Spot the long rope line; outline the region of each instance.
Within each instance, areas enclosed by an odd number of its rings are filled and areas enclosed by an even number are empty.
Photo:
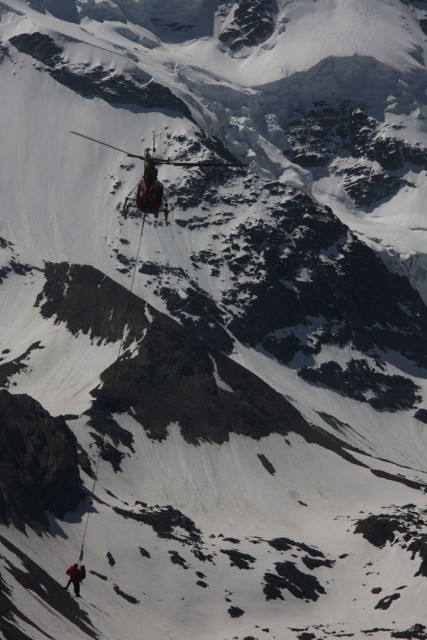
[[[117,377],[120,357],[121,357],[123,348],[125,335],[124,330],[127,322],[130,306],[130,302],[136,275],[136,270],[138,265],[139,257],[146,217],[146,212],[143,215],[141,228],[135,262],[130,286],[128,292],[125,311],[124,315],[123,330],[119,346],[118,354],[115,362],[112,382],[110,392],[112,397],[114,394],[115,386]],[[93,483],[90,495],[90,503],[91,505],[95,494],[95,488],[98,481],[98,474],[101,457],[106,436],[106,428],[104,428],[97,458]],[[91,511],[89,510],[86,515],[86,519],[79,556],[79,563],[83,562],[85,540]]]

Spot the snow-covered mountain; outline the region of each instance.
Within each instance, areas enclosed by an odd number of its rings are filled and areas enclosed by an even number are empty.
[[[0,639],[148,638],[313,640],[328,637],[427,638],[424,605],[427,589],[427,465],[427,226],[425,222],[427,138],[427,3],[413,0],[135,0],[14,0],[0,3],[0,354]],[[246,168],[159,166],[171,210],[169,224],[152,216],[124,215],[124,200],[140,179],[143,164],[125,153],[141,155],[154,141],[157,155],[177,161],[242,161]],[[82,553],[87,572],[80,601],[64,590],[67,569]],[[117,150],[69,134],[71,130],[107,143]]]

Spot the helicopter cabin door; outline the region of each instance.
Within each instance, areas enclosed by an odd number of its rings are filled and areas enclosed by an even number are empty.
[[[149,189],[148,189],[143,178],[138,185],[136,199],[137,206],[140,211],[146,213],[158,213],[162,205],[163,197],[163,184],[157,180],[153,183]]]

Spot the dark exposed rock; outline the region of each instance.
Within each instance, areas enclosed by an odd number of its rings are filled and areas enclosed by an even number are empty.
[[[401,483],[410,488],[425,491],[427,486],[426,484],[420,481],[410,479],[406,477],[401,474],[393,474],[388,472],[381,469],[371,469],[371,473],[376,476],[382,478],[395,482]]]
[[[287,551],[293,548],[293,547],[295,543],[291,540],[287,538],[277,538],[270,541],[268,541],[268,544],[274,548],[279,551]]]
[[[167,552],[170,554],[170,559],[173,564],[176,564],[184,568],[184,569],[188,569],[190,567],[189,566],[185,559],[181,556],[179,554],[177,551],[171,551]]]
[[[111,464],[115,472],[121,471],[120,463],[124,457],[124,454],[107,442],[105,442],[101,445],[101,458]]]
[[[128,267],[131,265],[131,261],[124,255],[119,252],[119,253],[116,254],[116,258],[118,262]]]
[[[249,47],[254,46],[270,37],[274,31],[275,25],[275,19],[278,9],[276,0],[238,0],[234,13],[233,19],[219,35],[219,40],[233,51],[237,50],[244,46]]]
[[[319,559],[306,556],[302,558],[302,560],[304,564],[308,569],[313,570],[323,566],[330,568],[332,568],[334,564],[334,562],[330,560],[326,559]]]
[[[393,411],[410,408],[422,398],[416,393],[420,389],[411,379],[398,375],[388,375],[371,367],[366,360],[361,359],[357,360],[353,359],[347,363],[346,369],[342,368],[337,362],[331,361],[323,363],[316,369],[308,367],[304,367],[297,372],[305,380],[312,383],[319,383],[342,393],[347,396],[363,402],[367,402],[376,409]]]
[[[228,608],[228,612],[231,617],[233,618],[237,618],[242,616],[245,612],[240,608],[236,606],[232,606]]]
[[[416,576],[420,575],[427,578],[427,535],[423,534],[414,536],[409,535],[408,533],[406,537],[408,541],[411,540],[407,548],[411,553],[411,560],[415,559],[417,553],[419,557],[421,557],[422,561],[415,575]]]
[[[424,534],[416,537],[412,540],[408,546],[408,551],[410,551],[412,555],[411,556],[412,561],[417,553],[425,562],[427,559],[427,535]]]
[[[91,434],[95,442],[100,450],[100,454],[101,458],[111,464],[115,473],[121,471],[121,467],[120,465],[125,455],[107,441],[97,434],[92,432]]]
[[[163,286],[160,290],[160,296],[165,302],[168,310],[173,316],[178,318],[184,327],[189,330],[203,340],[209,345],[226,353],[231,353],[233,347],[234,341],[223,327],[224,321],[218,308],[208,294],[199,287],[196,283],[192,282],[185,290],[184,296],[179,295],[175,289]]]
[[[202,168],[188,170],[181,178],[179,184],[171,184],[168,190],[168,196],[174,199],[175,207],[182,212],[194,207],[201,207],[202,211],[209,211],[208,207],[212,207],[219,204],[223,205],[240,205],[242,201],[242,194],[236,194],[235,196],[223,194],[220,199],[217,188],[226,186],[237,176],[244,174],[244,169],[234,168],[232,173],[224,167],[204,167]],[[218,161],[218,158],[228,162],[236,163],[238,160],[215,139],[198,134],[196,141],[190,144],[184,140],[182,143],[176,136],[175,141],[180,143],[182,154],[175,154],[174,160],[181,160],[185,161],[195,157],[203,148],[208,148],[210,152],[207,157],[203,156],[204,161]],[[200,215],[200,210],[197,215],[180,220],[180,226],[194,229],[220,225],[236,216],[233,211],[216,212],[213,216],[208,214]],[[194,257],[194,261],[198,260]]]
[[[41,315],[45,318],[54,318],[55,323],[65,323],[70,332],[76,335],[80,332],[89,335],[91,339],[99,343],[103,341],[112,342],[120,340],[124,332],[126,323],[130,330],[129,341],[141,338],[144,330],[149,323],[145,314],[146,304],[135,296],[131,296],[131,304],[129,304],[129,292],[124,288],[89,265],[70,265],[66,263],[46,263],[45,268],[46,281],[43,290],[36,300],[36,306],[39,306]]]
[[[88,475],[93,478],[94,474],[88,454],[79,446],[78,447],[78,463],[81,469]]]
[[[110,566],[114,566],[116,563],[115,559],[114,558],[111,553],[111,552],[108,551],[106,555],[107,558]]]
[[[199,561],[204,562],[210,562],[215,565],[213,558],[213,554],[205,553],[202,549],[199,543],[192,546],[192,552],[193,554]]]
[[[144,548],[143,547],[139,547],[139,550],[142,556],[147,558],[151,558],[151,556],[149,552]]]
[[[86,71],[82,68],[69,68],[64,65],[50,70],[53,78],[70,89],[86,98],[92,98],[97,97],[114,106],[133,105],[143,109],[152,110],[165,109],[181,113],[192,121],[191,112],[185,103],[174,95],[169,89],[153,81],[149,83],[149,89],[139,81],[136,76],[124,77],[117,75],[113,76],[102,67],[95,67],[90,71]]]
[[[377,162],[386,172],[399,169],[406,163],[421,167],[425,166],[427,158],[427,150],[419,145],[411,145],[404,140],[382,130],[379,122],[372,116],[368,114],[366,105],[357,105],[347,99],[338,104],[330,104],[324,101],[315,102],[311,110],[297,111],[285,126],[289,147],[286,151],[286,155],[295,162],[305,167],[326,166],[336,157],[346,155],[356,158],[363,158],[372,162]]]
[[[152,438],[165,438],[169,423],[178,422],[185,440],[195,443],[206,439],[216,442],[223,442],[231,431],[248,434],[258,438],[272,431],[286,432],[287,416],[292,420],[292,428],[304,427],[304,423],[290,404],[257,378],[221,354],[215,354],[215,360],[204,345],[184,332],[177,324],[165,317],[158,315],[148,327],[138,355],[121,362],[115,378],[115,407],[121,411],[128,411],[132,408],[133,415],[145,428]],[[103,373],[103,387],[92,391],[96,399],[94,410],[111,387],[111,377],[116,373],[113,366]],[[214,364],[223,385],[219,385],[215,377]]]
[[[337,106],[321,101],[314,104],[312,109],[308,111],[297,110],[294,115],[288,122],[285,129],[289,147],[286,151],[286,155],[293,161],[301,166],[308,167],[325,166],[342,151],[349,151],[351,147],[351,103],[345,101]]]
[[[414,576],[418,576],[420,575],[424,577],[427,577],[427,559],[425,558],[424,558],[421,563],[420,566]]]
[[[115,363],[102,375],[103,385],[93,392],[96,400],[90,412],[92,426],[112,438],[114,443],[122,442],[131,448],[132,437],[107,416],[109,411],[131,411],[152,437],[166,437],[166,429],[171,422],[179,422],[185,439],[194,442],[204,438],[222,443],[230,431],[250,434],[259,438],[273,431],[286,432],[287,418],[293,429],[311,430],[288,402],[253,375],[220,354],[212,355],[200,341],[190,336],[176,323],[151,309],[152,323],[147,320],[145,303],[91,267],[47,264],[46,269],[46,283],[37,303],[43,316],[65,324],[73,334],[85,333],[98,342],[120,340],[126,322],[128,333],[128,342],[141,340],[145,330],[145,337],[136,356],[121,359],[116,371]],[[215,366],[217,376],[225,383],[219,385],[215,375]]]
[[[274,599],[283,599],[282,590],[286,589],[294,596],[301,599],[316,601],[320,594],[326,594],[325,590],[315,577],[300,571],[293,562],[276,563],[275,565],[277,574],[267,572],[264,576],[265,583],[264,592],[267,600]]]
[[[393,171],[400,168],[406,163],[412,164],[421,167],[425,166],[427,157],[427,149],[423,148],[419,145],[412,146],[402,139],[394,136],[388,136],[380,132],[379,122],[369,115],[363,107],[357,107],[352,110],[351,117],[351,127],[352,131],[351,146],[351,152],[354,157],[365,157],[369,160],[378,162],[385,170]]]
[[[323,552],[304,543],[294,541],[288,538],[282,537],[281,538],[277,538],[267,541],[269,545],[278,551],[284,552],[287,551],[292,551],[294,556],[296,551],[303,552],[309,555],[307,556],[303,556],[302,559],[303,563],[311,570],[315,569],[321,566],[325,566],[329,568],[333,567],[336,561],[332,560],[326,559]]]
[[[63,48],[57,44],[49,35],[36,32],[30,34],[24,33],[10,37],[10,43],[22,53],[29,55],[38,61],[52,68],[56,65],[62,62]]]
[[[413,625],[410,629],[403,631],[391,631],[391,638],[400,638],[410,640],[427,640],[427,629],[425,625],[418,623]]]
[[[255,563],[256,558],[248,554],[243,553],[237,550],[232,550],[220,549],[221,552],[229,557],[231,567],[235,566],[240,569],[244,569],[248,570],[253,568],[249,565]]]
[[[92,425],[102,434],[108,435],[116,446],[120,442],[132,449],[132,436],[121,428],[111,417],[112,412],[129,412],[146,430],[151,438],[161,439],[167,437],[167,429],[171,423],[179,423],[184,439],[195,444],[203,439],[221,443],[233,432],[260,438],[272,433],[286,434],[291,431],[301,434],[307,441],[316,442],[354,461],[348,452],[341,449],[339,441],[331,435],[327,435],[309,425],[288,401],[257,377],[222,354],[212,350],[171,319],[150,308],[140,299],[91,267],[47,264],[46,269],[46,284],[37,301],[43,316],[65,324],[73,334],[85,333],[98,342],[120,340],[126,324],[125,348],[132,343],[139,342],[138,350],[130,355],[124,352],[118,364],[112,364],[101,376],[102,383],[92,393],[96,401],[88,412]],[[247,322],[243,319],[237,328],[240,332]],[[393,297],[399,299],[397,286],[393,291]],[[417,346],[424,338],[419,334]],[[393,319],[398,322],[397,311]],[[360,321],[364,320],[363,312]]]
[[[8,388],[10,379],[13,376],[28,369],[26,362],[29,358],[33,350],[44,348],[39,340],[28,347],[25,352],[11,361],[1,364],[0,365],[0,386]]]
[[[172,423],[178,423],[185,441],[195,444],[204,440],[221,443],[228,439],[231,432],[244,434],[257,439],[272,433],[286,434],[291,431],[301,434],[307,441],[321,443],[326,447],[348,457],[348,453],[342,450],[337,440],[310,426],[287,400],[254,375],[222,354],[211,352],[199,341],[186,334],[175,322],[153,311],[153,320],[147,330],[137,355],[121,361],[116,373],[114,364],[102,374],[103,385],[92,392],[95,399],[92,411],[99,411],[99,407],[120,412],[131,412],[134,417],[146,430],[152,439],[162,439],[167,437],[167,428]],[[110,391],[115,376],[114,399],[110,401]]]
[[[361,533],[365,539],[375,546],[381,548],[388,542],[393,542],[395,538],[395,533],[403,530],[402,526],[398,519],[382,516],[372,515],[362,520],[359,520],[355,529],[355,533]]]
[[[266,470],[272,475],[274,476],[276,472],[275,468],[274,467],[268,459],[262,454],[257,454],[258,457],[261,462]]]
[[[0,41],[0,63],[2,63],[4,59],[9,57],[10,55],[7,47]],[[0,244],[0,248],[2,248],[1,246]]]
[[[336,171],[336,175],[343,177],[343,185],[345,190],[357,206],[367,209],[369,209],[384,201],[387,201],[394,197],[403,186],[415,186],[396,176],[388,175],[383,171],[371,167],[360,165],[356,165]]]
[[[114,507],[114,511],[123,517],[132,519],[146,524],[152,527],[160,538],[174,540],[191,545],[196,544],[201,542],[201,531],[198,529],[193,521],[178,510],[169,505],[164,507],[157,506],[153,507],[141,505],[139,511],[132,511]]]
[[[426,424],[427,424],[427,409],[423,408],[420,408],[415,412],[414,417],[420,421]]]
[[[363,352],[383,350],[382,358],[389,351],[395,351],[425,367],[427,360],[427,310],[418,293],[413,290],[407,279],[391,274],[379,257],[358,239],[335,217],[330,209],[320,207],[304,194],[293,194],[289,188],[280,205],[271,208],[271,218],[265,221],[258,220],[239,226],[235,235],[245,248],[246,259],[237,261],[230,255],[228,266],[236,274],[236,285],[223,293],[224,304],[238,309],[229,322],[228,329],[243,343],[262,348],[286,364],[291,362],[298,353],[308,357],[319,352],[323,344],[350,345]],[[276,182],[264,185],[266,190],[275,189]],[[234,241],[231,236],[225,243],[226,247]]]
[[[12,271],[18,275],[26,275],[33,272],[33,271],[37,271],[40,270],[32,266],[27,264],[23,264],[16,261],[16,260],[12,259],[10,263],[10,264]]]
[[[417,556],[421,558],[421,562],[414,576],[420,576],[427,577],[427,534],[425,533],[426,525],[425,513],[416,508],[415,505],[409,504],[395,510],[394,514],[372,515],[359,521],[356,526],[355,533],[361,533],[372,544],[378,547],[382,547],[388,542],[392,544],[399,543],[401,547],[411,553],[412,562]]]
[[[111,439],[115,447],[111,445],[107,446],[105,451],[106,459],[111,458],[110,462],[119,464],[116,470],[120,470],[120,463],[124,454],[118,451],[117,447],[120,443],[127,447],[130,451],[134,452],[133,443],[134,439],[131,433],[123,428],[107,413],[114,410],[114,392],[105,403],[100,401],[96,406],[88,410],[86,414],[90,416],[90,424],[101,436],[97,435],[92,432],[92,436],[99,446],[102,446],[106,436]]]
[[[408,164],[423,168],[427,161],[427,150],[418,144],[412,145],[400,138],[387,126],[383,125],[367,112],[367,107],[345,100],[338,104],[329,104],[323,100],[314,104],[312,109],[307,111],[297,111],[285,127],[289,147],[284,153],[294,161],[304,167],[325,167],[327,171],[341,177],[344,189],[357,206],[369,210],[381,203],[390,199],[402,188],[414,186],[392,173]],[[348,157],[348,161],[333,163],[338,158]]]
[[[199,580],[195,583],[199,586],[203,588],[208,588],[209,585],[205,582],[201,580]]]
[[[4,263],[0,268],[0,284],[12,273],[19,275],[24,276],[35,271],[39,271],[39,269],[28,264],[23,264],[17,261],[18,257],[14,250],[14,244],[0,237],[0,249],[5,251],[5,255],[3,257]],[[2,60],[2,54],[7,55],[4,53],[8,50],[3,47],[3,49],[0,40],[0,64]]]
[[[11,523],[22,530],[26,523],[37,530],[48,525],[45,513],[48,510],[61,519],[66,512],[75,510],[84,496],[78,469],[78,456],[76,439],[62,418],[52,418],[38,402],[26,395],[13,395],[5,390],[0,390],[0,522]]]
[[[303,552],[308,553],[311,557],[316,558],[325,558],[324,554],[319,550],[312,547],[304,543],[294,541],[288,538],[282,537],[280,538],[276,538],[269,541],[268,540],[268,544],[275,549],[279,551],[287,551],[292,549],[296,549]]]
[[[84,65],[68,65],[63,59],[63,49],[48,34],[37,33],[21,34],[10,38],[10,43],[23,53],[27,54],[45,65],[50,75],[58,82],[86,98],[99,98],[114,106],[131,105],[150,110],[163,109],[177,111],[192,120],[191,111],[183,101],[172,93],[170,89],[152,81],[147,84],[148,77],[142,81],[130,74],[126,77],[114,74],[100,66],[88,70]]]
[[[337,439],[309,425],[286,399],[251,373],[223,355],[210,350],[200,341],[188,334],[178,324],[149,307],[141,300],[104,276],[91,267],[47,264],[46,269],[46,284],[37,301],[42,315],[63,323],[75,334],[82,332],[90,335],[96,342],[119,340],[126,324],[126,345],[139,343],[138,351],[129,356],[125,351],[117,367],[114,363],[102,375],[102,384],[92,392],[95,400],[88,413],[92,424],[102,436],[109,435],[117,449],[119,442],[132,449],[132,435],[120,427],[111,417],[112,412],[129,412],[146,430],[150,437],[160,439],[167,437],[167,429],[171,423],[178,423],[185,440],[195,444],[204,439],[220,443],[228,438],[230,432],[242,433],[258,439],[275,432],[285,435],[290,431],[299,432],[308,442],[316,442],[359,464],[341,445]],[[112,450],[115,464],[119,464],[123,453]],[[101,443],[102,439],[92,436]]]
[[[159,264],[153,263],[149,261],[145,261],[141,266],[138,271],[143,274],[148,275],[160,275],[162,272],[162,268]]]
[[[385,597],[380,600],[375,607],[375,609],[378,609],[387,610],[395,600],[399,599],[401,596],[398,592],[393,594]]]

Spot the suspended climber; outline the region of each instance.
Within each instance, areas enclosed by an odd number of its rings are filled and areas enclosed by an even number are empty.
[[[73,584],[74,589],[74,593],[76,597],[80,597],[80,586],[81,582],[85,579],[86,575],[85,565],[81,565],[80,568],[76,562],[67,569],[66,573],[69,577],[68,584],[63,588],[67,591],[70,584]]]

